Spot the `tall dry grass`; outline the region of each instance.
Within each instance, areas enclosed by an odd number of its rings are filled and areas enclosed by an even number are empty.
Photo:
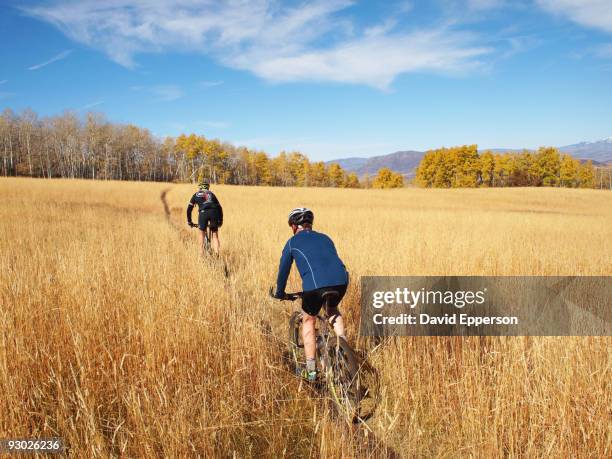
[[[226,213],[221,235],[223,263],[199,260],[194,232],[185,227],[184,209],[193,189],[185,185],[16,179],[2,179],[0,218],[0,437],[61,435],[73,456],[220,456],[327,457],[384,456],[395,452],[407,457],[438,456],[609,456],[611,452],[610,338],[401,338],[381,346],[369,356],[381,376],[382,402],[365,435],[333,416],[328,407],[289,373],[282,360],[286,306],[266,299],[266,288],[273,282],[282,245],[290,235],[285,223],[287,210],[301,204],[315,209],[317,229],[332,236],[355,281],[363,274],[612,275],[612,195],[601,191],[553,189],[439,190],[404,189],[395,191],[215,187]],[[357,346],[368,347],[356,337],[359,286],[354,281],[343,304],[351,339]],[[170,213],[168,220],[159,196],[165,190]],[[298,279],[292,275],[290,288],[300,289]]]

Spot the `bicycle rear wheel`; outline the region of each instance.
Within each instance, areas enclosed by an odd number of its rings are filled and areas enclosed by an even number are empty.
[[[211,232],[209,227],[207,227],[205,231],[204,240],[204,247],[206,251],[210,253],[211,249]]]
[[[372,415],[376,405],[378,379],[374,369],[357,355],[344,339],[338,338],[338,346],[332,337],[328,345],[330,370],[328,378],[329,389],[338,408],[350,419],[355,422],[365,419]]]

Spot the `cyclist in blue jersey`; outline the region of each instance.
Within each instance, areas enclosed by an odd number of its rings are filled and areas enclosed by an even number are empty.
[[[333,241],[325,234],[313,231],[312,227],[314,216],[312,211],[304,207],[294,209],[289,213],[288,223],[294,235],[288,240],[283,249],[280,261],[275,297],[281,299],[285,298],[286,294],[285,290],[291,267],[294,260],[302,279],[303,289],[302,308],[305,313],[303,317],[302,334],[306,359],[306,368],[303,375],[308,381],[315,381],[317,376],[315,358],[316,346],[315,326],[316,317],[324,303],[323,293],[330,291],[336,291],[340,295],[332,297],[328,305],[327,315],[336,335],[345,339],[344,322],[338,309],[338,305],[346,292],[348,284],[348,273],[343,262],[339,257]]]

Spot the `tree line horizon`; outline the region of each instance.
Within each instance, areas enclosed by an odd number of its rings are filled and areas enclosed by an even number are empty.
[[[158,138],[147,129],[130,124],[112,123],[102,113],[89,113],[84,116],[68,111],[58,115],[40,118],[34,111],[27,109],[18,114],[7,107],[0,116],[0,148],[2,152],[1,175],[52,178],[82,178],[86,179],[191,182],[206,178],[217,184],[280,186],[308,186],[350,188],[396,188],[406,186],[403,175],[388,168],[381,168],[375,176],[364,175],[360,179],[355,172],[348,172],[336,163],[314,162],[300,151],[284,152],[274,158],[264,151],[241,146],[195,134]],[[550,147],[545,153],[495,154],[488,152],[479,155],[475,145],[428,151],[417,168],[414,184],[425,187],[530,186],[566,186],[595,187],[596,173],[591,163],[587,166],[570,157],[561,156]]]
[[[512,187],[524,186],[540,187],[603,188],[605,179],[605,188],[612,187],[612,169],[607,168],[607,175],[602,168],[595,168],[591,160],[581,161],[561,152],[556,147],[541,147],[536,151],[524,150],[519,153],[495,153],[489,150],[479,153],[477,145],[465,145],[457,147],[443,148],[427,151],[417,167],[415,181],[418,186],[433,188]]]

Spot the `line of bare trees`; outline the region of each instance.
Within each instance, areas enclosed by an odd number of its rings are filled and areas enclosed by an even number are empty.
[[[40,118],[29,109],[17,114],[6,108],[0,116],[0,151],[2,155],[1,174],[5,176],[15,176],[79,178],[129,180],[171,180],[176,178],[177,162],[173,154],[171,142],[160,142],[147,130],[131,125],[121,125],[107,122],[102,115],[88,114],[84,120],[71,111],[59,116]]]
[[[360,187],[356,174],[348,174],[338,165],[327,165],[322,162],[310,162],[306,156],[298,152],[282,153],[277,158],[270,158],[265,152],[252,150],[194,134],[162,139],[156,138],[149,130],[129,125],[108,122],[103,115],[90,113],[82,117],[71,111],[61,115],[41,118],[29,109],[18,114],[6,108],[0,116],[0,150],[2,157],[0,173],[4,176],[83,178],[109,180],[181,181],[195,180],[207,176],[218,183],[258,185]]]

